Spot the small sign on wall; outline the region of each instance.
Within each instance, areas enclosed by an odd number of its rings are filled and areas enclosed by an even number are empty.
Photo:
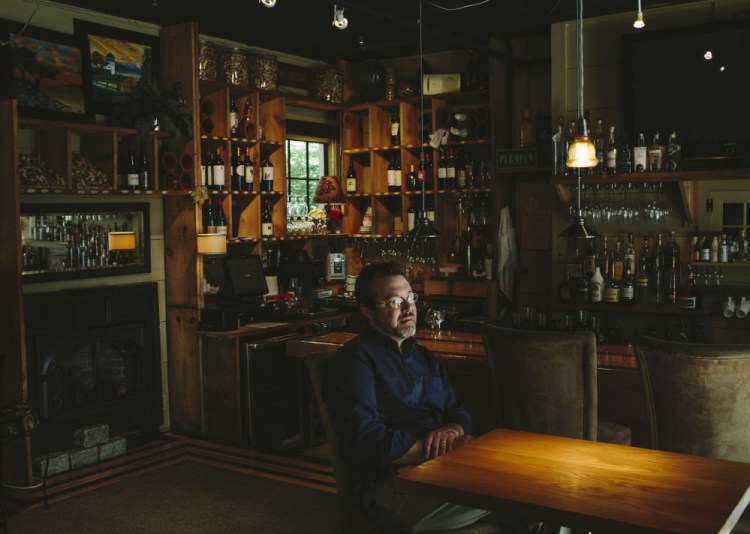
[[[531,167],[537,167],[537,148],[530,148],[508,149],[500,149],[496,150],[496,168],[502,168]]]

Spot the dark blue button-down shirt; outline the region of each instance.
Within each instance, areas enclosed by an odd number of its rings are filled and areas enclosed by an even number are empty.
[[[348,467],[353,485],[395,474],[396,468],[393,462],[407,452],[415,442],[429,431],[449,423],[457,423],[468,433],[473,433],[471,418],[455,394],[445,370],[426,348],[420,345],[413,339],[403,341],[405,352],[401,354],[395,341],[374,330],[369,330],[344,345],[337,354],[332,373],[324,384],[324,398],[340,441],[341,454]]]

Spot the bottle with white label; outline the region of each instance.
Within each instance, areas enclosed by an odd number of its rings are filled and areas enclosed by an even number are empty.
[[[244,163],[243,167],[244,173],[244,189],[247,191],[253,191],[254,184],[255,170],[255,163],[252,159],[250,152],[250,147],[246,147],[245,152]]]
[[[357,193],[357,180],[356,171],[354,165],[354,160],[350,157],[349,165],[346,177],[346,192],[352,194]]]
[[[660,137],[659,133],[655,133],[653,139],[652,145],[648,149],[648,170],[651,172],[659,172],[663,170],[663,164],[665,156],[665,147],[660,142]]]
[[[270,160],[270,158],[266,155],[264,159],[261,160],[260,168],[261,172],[261,191],[274,191],[274,168],[273,164]]]
[[[648,170],[647,148],[645,144],[645,137],[643,133],[639,133],[637,142],[633,149],[633,166],[634,172],[644,172]]]
[[[217,190],[223,190],[225,186],[225,163],[221,155],[221,146],[216,146],[216,153],[212,161],[211,168],[212,166],[212,189]]]
[[[615,126],[610,127],[608,143],[605,148],[605,166],[607,174],[615,174],[617,171],[617,160],[618,148],[616,144],[615,133]]]
[[[589,284],[589,292],[590,302],[594,303],[598,303],[602,302],[603,298],[603,292],[604,280],[600,270],[600,266],[596,266],[594,274],[591,278]]]
[[[273,237],[274,233],[273,228],[272,214],[268,198],[267,200],[265,198],[263,207],[261,211],[261,237]]]
[[[140,182],[140,177],[138,167],[136,163],[134,154],[131,151],[129,158],[129,163],[127,172],[126,177],[126,181],[125,188],[131,190],[138,190]]]

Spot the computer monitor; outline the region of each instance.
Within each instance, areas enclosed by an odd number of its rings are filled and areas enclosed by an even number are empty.
[[[261,258],[257,255],[235,257],[227,256],[222,259],[223,268],[225,277],[225,286],[223,289],[223,297],[230,300],[247,300],[256,297],[260,297],[268,293],[268,288],[262,267]]]

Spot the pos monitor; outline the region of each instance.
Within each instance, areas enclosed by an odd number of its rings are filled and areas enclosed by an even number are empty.
[[[268,288],[262,267],[261,258],[257,255],[235,257],[227,256],[222,259],[223,268],[225,277],[225,285],[223,289],[223,297],[228,300],[240,301],[253,300],[268,293]]]

